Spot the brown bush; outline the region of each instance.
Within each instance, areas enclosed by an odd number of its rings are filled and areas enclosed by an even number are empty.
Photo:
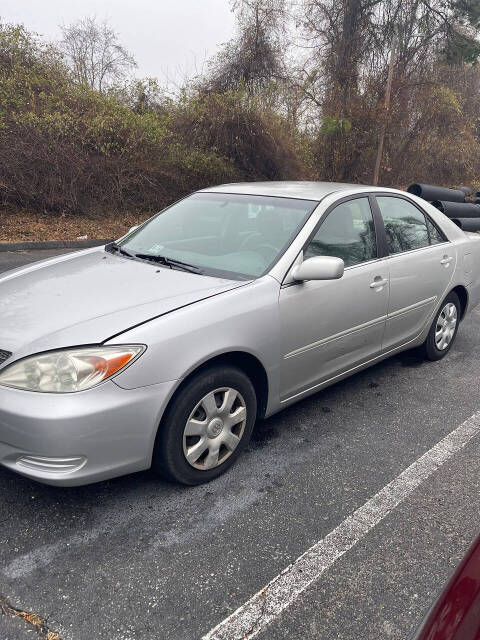
[[[83,212],[106,209],[126,210],[131,209],[155,210],[193,190],[221,182],[296,177],[300,168],[294,132],[280,117],[240,93],[213,94],[187,98],[152,109],[135,111],[114,95],[104,95],[86,86],[76,84],[53,51],[44,47],[22,28],[4,27],[0,28],[0,91],[5,107],[0,125],[0,202],[4,206],[43,211]]]
[[[245,92],[239,90],[222,93],[206,93],[180,104],[172,116],[172,131],[177,138],[186,141],[190,140],[195,147],[204,150],[209,149],[230,160],[245,180],[274,180],[297,179],[305,174],[306,169],[301,160],[297,142],[297,132],[284,118],[263,106],[257,98],[248,96]]]
[[[383,108],[384,82],[382,75],[371,75],[359,88],[350,91],[347,106],[333,90],[322,103],[304,110],[306,127],[283,116],[290,110],[279,100],[273,109],[271,95],[277,85],[271,83],[268,96],[239,88],[217,93],[200,85],[176,100],[139,102],[122,93],[103,94],[75,82],[54,48],[43,45],[22,27],[0,26],[0,206],[42,212],[66,212],[75,213],[136,210],[153,211],[191,191],[214,184],[244,180],[315,179],[370,183],[378,140],[379,123],[387,117],[387,128],[380,183],[391,185],[420,181],[449,185],[478,181],[480,173],[479,115],[480,68],[469,65],[437,65],[427,82],[418,77],[395,75],[391,111],[386,115]]]

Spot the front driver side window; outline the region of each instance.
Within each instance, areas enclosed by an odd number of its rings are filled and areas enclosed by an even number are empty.
[[[351,266],[377,258],[376,238],[374,223],[368,198],[362,197],[342,203],[329,213],[317,232],[304,251],[304,259],[317,256],[331,256],[343,259],[346,267]]]

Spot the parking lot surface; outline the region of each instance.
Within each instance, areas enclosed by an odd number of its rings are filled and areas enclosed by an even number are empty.
[[[480,528],[480,388],[477,380],[480,351],[480,312],[474,312],[461,325],[456,343],[445,361],[427,364],[410,352],[391,358],[285,410],[257,426],[249,448],[230,472],[209,484],[191,489],[170,485],[146,472],[88,486],[67,489],[42,486],[0,468],[0,594],[18,609],[33,612],[47,619],[48,627],[65,640],[192,640],[203,637],[240,640],[245,632],[235,621],[220,625],[293,562],[332,533],[344,530],[347,519],[421,458],[469,420],[470,436],[432,468],[377,521],[372,521],[360,537],[353,533],[348,548],[322,570],[319,563],[308,565],[316,579],[299,594],[293,579],[281,593],[288,607],[270,605],[268,588],[265,592],[266,609],[252,619],[246,637],[277,640],[326,640],[409,639]],[[13,640],[36,637],[33,627],[20,619],[0,616],[0,639]],[[43,252],[0,255],[0,271],[43,257]],[[266,625],[265,613],[274,612]]]

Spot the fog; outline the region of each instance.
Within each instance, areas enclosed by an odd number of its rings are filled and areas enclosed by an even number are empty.
[[[2,21],[23,23],[28,29],[35,31],[50,40],[58,40],[60,36],[59,24],[68,24],[81,17],[94,16],[101,20],[106,19],[119,35],[119,40],[135,58],[138,64],[136,76],[156,76],[163,82],[179,83],[184,76],[201,70],[207,60],[216,50],[219,44],[228,40],[233,35],[234,23],[228,0],[180,0],[176,2],[164,0],[138,0],[134,2],[126,0],[47,0],[43,2],[32,0],[3,0],[0,15]]]

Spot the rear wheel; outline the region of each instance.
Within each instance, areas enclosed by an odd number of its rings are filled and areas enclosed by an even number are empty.
[[[451,292],[443,301],[431,326],[427,338],[422,346],[424,356],[428,359],[433,361],[441,359],[446,356],[453,344],[458,330],[458,326],[460,315],[460,302],[456,292]]]
[[[225,472],[235,461],[248,442],[255,422],[257,402],[253,386],[249,378],[238,368],[226,366],[216,366],[200,372],[188,381],[172,401],[160,426],[156,440],[152,464],[154,470],[170,480],[189,485],[194,485],[209,481]]]

